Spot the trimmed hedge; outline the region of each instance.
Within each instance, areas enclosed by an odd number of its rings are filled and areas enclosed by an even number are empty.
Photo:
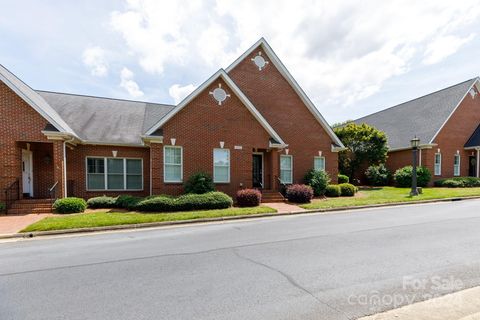
[[[199,172],[190,176],[186,182],[184,186],[185,193],[202,194],[209,192],[215,191],[215,186],[211,177],[208,173]]]
[[[142,198],[129,195],[121,195],[116,198],[115,204],[117,208],[121,208],[130,210],[134,209],[137,204],[142,200],[144,200]]]
[[[340,189],[341,192],[341,196],[345,196],[347,197],[354,196],[357,191],[357,188],[352,184],[347,183],[343,183],[338,185]]]
[[[462,188],[480,187],[480,178],[472,177],[452,177],[454,178],[450,178],[438,180],[434,182],[435,187]]]
[[[80,213],[84,212],[87,207],[87,204],[85,200],[81,198],[69,197],[66,198],[58,199],[54,202],[53,207],[56,212],[61,214],[76,213]]]
[[[306,174],[304,179],[306,184],[312,187],[315,196],[320,196],[324,194],[326,188],[330,181],[330,178],[327,172],[323,170],[318,170],[312,169]]]
[[[164,212],[185,211],[200,210],[219,209],[223,209],[231,207],[233,203],[232,198],[221,192],[210,192],[202,194],[186,194],[176,198],[163,196],[150,197],[140,201],[135,207],[136,210],[146,212]]]
[[[412,170],[413,170],[412,166],[406,166],[395,171],[394,177],[395,183],[397,187],[411,187],[412,181]],[[425,167],[417,167],[417,187],[426,187],[431,179],[431,174],[429,170]]]
[[[349,183],[350,181],[349,182],[349,177],[347,175],[339,174],[337,177],[339,185],[340,184],[345,183]]]
[[[367,179],[369,185],[374,186],[384,186],[388,185],[389,181],[390,181],[391,175],[390,171],[386,168],[384,164],[379,164],[381,165],[373,165],[369,166],[365,172],[365,175]]]
[[[341,190],[339,185],[328,185],[326,189],[325,194],[328,197],[337,197],[341,196]]]
[[[313,197],[314,193],[312,187],[302,184],[294,184],[287,187],[286,194],[287,199],[291,202],[298,203],[309,203]]]
[[[116,207],[116,203],[117,197],[101,196],[99,197],[95,197],[88,199],[87,204],[88,207],[93,209],[94,208],[114,208]]]
[[[262,195],[260,191],[256,189],[242,189],[237,192],[236,197],[236,201],[238,206],[241,207],[254,207],[260,205],[261,201]]]

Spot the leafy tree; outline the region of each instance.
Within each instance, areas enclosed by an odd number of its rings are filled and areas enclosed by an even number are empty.
[[[386,162],[388,149],[387,144],[387,138],[385,133],[369,125],[365,124],[348,123],[347,125],[334,128],[336,134],[348,150],[342,151],[339,154],[339,171],[344,174],[347,174],[352,180],[359,168],[366,163],[368,166],[373,165],[378,165]]]

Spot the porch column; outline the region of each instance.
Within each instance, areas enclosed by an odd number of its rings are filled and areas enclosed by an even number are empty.
[[[477,161],[476,176],[478,179],[480,176],[480,171],[479,173],[480,169],[480,148],[478,148],[476,149],[477,153],[476,158]]]
[[[66,196],[66,177],[65,173],[66,169],[65,156],[65,149],[64,141],[58,140],[53,141],[53,171],[54,183],[58,183],[56,187],[55,196],[61,198]]]
[[[279,153],[277,149],[272,149],[270,153],[271,153],[271,188],[274,192],[279,190],[278,182],[278,178],[280,174],[279,169]]]

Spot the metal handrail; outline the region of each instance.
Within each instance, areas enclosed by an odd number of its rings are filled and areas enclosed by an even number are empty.
[[[56,199],[55,196],[56,192],[56,188],[59,182],[60,181],[56,181],[54,184],[48,191],[51,202],[51,205],[53,209],[53,205]]]
[[[20,190],[19,179],[17,179],[9,185],[5,190],[5,208],[6,214],[15,200],[19,200],[20,196]],[[12,196],[13,191],[16,191],[16,196]]]

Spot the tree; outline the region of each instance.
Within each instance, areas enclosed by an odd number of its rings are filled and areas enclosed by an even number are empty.
[[[362,165],[366,164],[367,166],[385,163],[387,156],[388,147],[387,146],[387,138],[384,132],[366,124],[359,125],[355,123],[348,123],[347,125],[334,128],[336,134],[348,150],[342,151],[339,154],[339,171],[344,174],[347,174],[352,180],[354,177],[356,172]]]

